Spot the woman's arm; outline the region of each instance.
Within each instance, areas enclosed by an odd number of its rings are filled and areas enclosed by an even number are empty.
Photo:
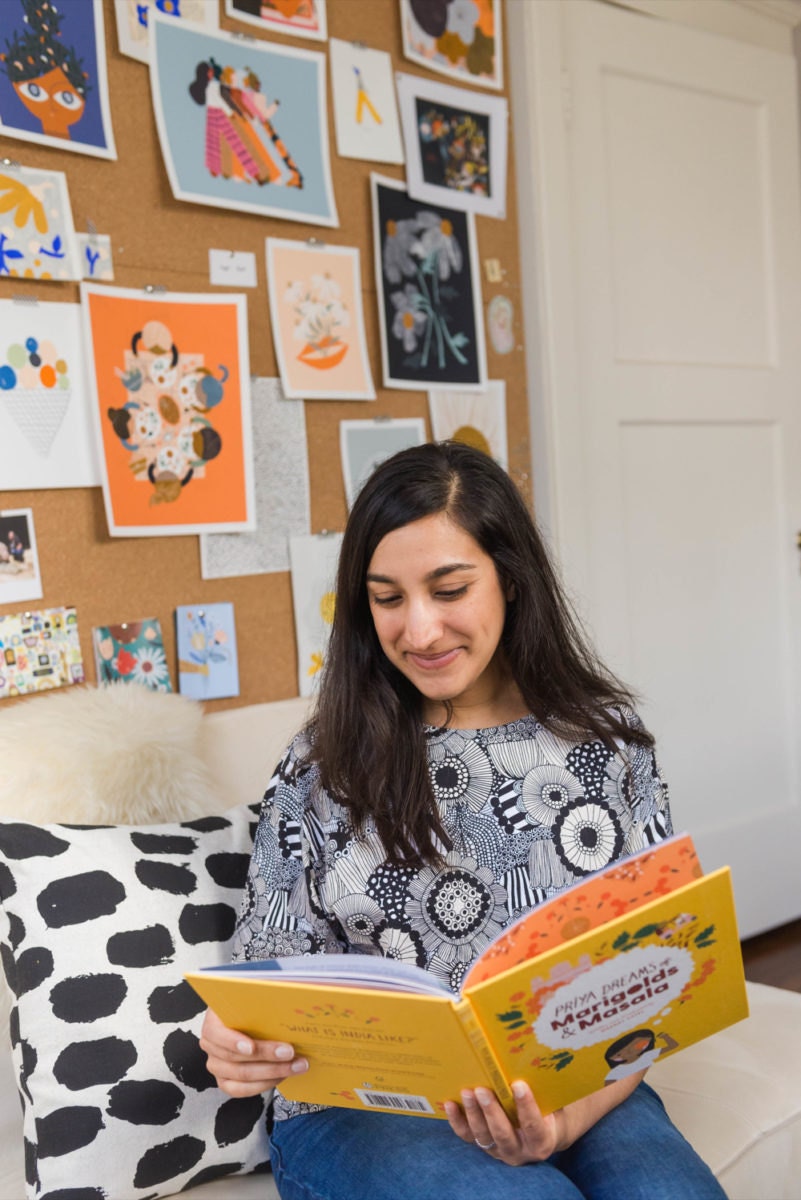
[[[462,1107],[452,1102],[445,1105],[449,1123],[456,1134],[465,1142],[478,1143],[495,1157],[513,1166],[543,1161],[555,1152],[567,1149],[585,1132],[630,1095],[645,1075],[644,1070],[543,1117],[528,1085],[522,1081],[516,1081],[512,1086],[517,1108],[517,1123],[510,1121],[494,1094],[485,1088],[462,1092]]]

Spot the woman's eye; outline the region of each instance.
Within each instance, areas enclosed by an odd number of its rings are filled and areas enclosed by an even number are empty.
[[[441,590],[436,593],[438,599],[442,599],[449,601],[457,599],[465,594],[467,590],[467,584],[459,588],[445,591]]]
[[[63,90],[55,93],[54,98],[60,105],[70,110],[77,109],[83,103],[81,99],[76,93],[67,90]]]
[[[396,603],[400,598],[396,595],[382,596],[372,595],[372,602],[379,606],[388,606]]]
[[[22,95],[36,103],[46,102],[49,98],[47,92],[37,84],[33,82],[24,82],[19,85],[19,90]]]

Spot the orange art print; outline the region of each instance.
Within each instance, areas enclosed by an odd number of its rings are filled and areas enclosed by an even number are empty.
[[[89,360],[94,369],[94,418],[103,461],[104,496],[111,535],[156,535],[253,529],[252,463],[245,299],[241,296],[174,295],[164,298],[130,290],[82,285]]]

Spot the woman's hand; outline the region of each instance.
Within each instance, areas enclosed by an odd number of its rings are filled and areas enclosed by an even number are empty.
[[[542,1115],[529,1086],[523,1081],[516,1081],[511,1085],[517,1109],[516,1124],[511,1121],[493,1092],[481,1087],[461,1092],[462,1107],[450,1101],[444,1105],[450,1126],[461,1140],[477,1145],[487,1153],[512,1166],[544,1161],[557,1151],[566,1149],[606,1114],[628,1097],[645,1075],[643,1071],[609,1085],[603,1089],[546,1116]]]
[[[205,1016],[200,1039],[201,1049],[206,1053],[208,1070],[214,1075],[220,1088],[232,1097],[251,1097],[276,1086],[284,1079],[308,1070],[308,1061],[304,1058],[297,1058],[293,1047],[287,1043],[254,1039],[227,1027],[210,1008]]]

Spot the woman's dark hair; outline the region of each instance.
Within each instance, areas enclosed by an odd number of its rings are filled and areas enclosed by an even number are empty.
[[[510,595],[501,643],[511,673],[531,713],[553,733],[571,736],[593,735],[614,749],[615,737],[649,746],[654,739],[641,727],[631,727],[618,707],[632,704],[631,693],[603,667],[586,640],[564,594],[529,511],[510,477],[486,454],[460,443],[445,442],[406,449],[379,465],[355,500],[345,531],[339,559],[335,614],[315,713],[310,728],[311,759],[319,764],[322,786],[350,811],[358,827],[371,816],[390,860],[411,865],[438,861],[447,838],[440,823],[428,770],[421,694],[385,657],[374,629],[366,583],[367,569],[381,540],[395,529],[442,512],[470,534],[495,564],[501,584]]]
[[[645,1040],[647,1044],[645,1048],[641,1053],[649,1052],[655,1048],[655,1035],[650,1029],[639,1029],[624,1035],[608,1047],[605,1053],[606,1062],[612,1069],[616,1064],[616,1056],[631,1043],[640,1040]]]

